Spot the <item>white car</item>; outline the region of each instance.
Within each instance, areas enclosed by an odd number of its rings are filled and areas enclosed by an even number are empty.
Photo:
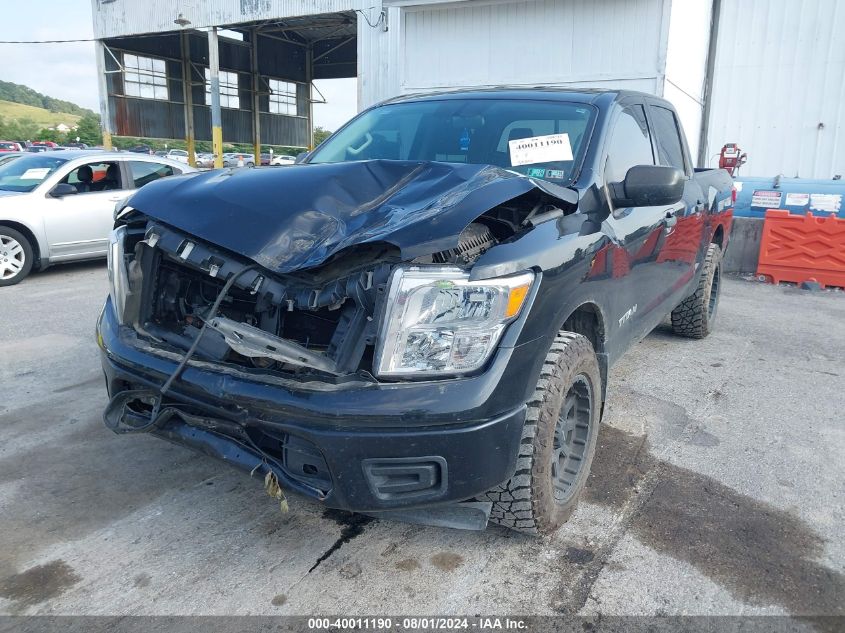
[[[270,165],[280,166],[293,165],[296,159],[292,156],[281,154],[279,154],[274,156],[270,162]]]
[[[223,163],[224,167],[254,167],[255,163],[254,154],[235,152],[223,154]]]
[[[189,154],[186,150],[176,149],[169,149],[165,155],[165,157],[176,161],[185,164],[189,164]]]
[[[105,257],[113,224],[113,214],[117,203],[127,198],[140,187],[159,178],[198,171],[192,167],[166,158],[132,153],[61,151],[26,154],[0,167],[0,288],[21,282],[34,269],[39,270],[56,263]]]

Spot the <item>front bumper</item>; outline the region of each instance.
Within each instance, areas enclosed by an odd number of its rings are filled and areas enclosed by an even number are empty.
[[[398,383],[357,382],[341,384],[297,381],[200,361],[191,361],[168,393],[163,406],[173,409],[165,422],[149,428],[153,434],[223,460],[249,473],[273,471],[284,488],[321,500],[328,507],[363,512],[430,506],[466,500],[503,482],[514,473],[534,365],[544,343],[540,340],[499,350],[485,373],[462,379]],[[132,329],[119,326],[108,301],[96,327],[109,394],[113,397],[129,389],[158,389],[178,364],[181,357],[152,347]]]

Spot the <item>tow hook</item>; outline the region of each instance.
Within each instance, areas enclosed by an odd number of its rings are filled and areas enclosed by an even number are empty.
[[[160,396],[158,391],[147,389],[133,389],[119,392],[111,399],[104,412],[103,417],[105,425],[114,432],[118,434],[149,432],[155,427],[167,421],[174,414],[173,410],[167,409],[158,412],[157,406]]]

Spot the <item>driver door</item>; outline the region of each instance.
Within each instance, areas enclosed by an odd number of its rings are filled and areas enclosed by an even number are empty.
[[[675,284],[680,274],[662,260],[661,255],[668,235],[672,232],[674,215],[684,206],[682,202],[673,205],[615,208],[605,222],[605,229],[613,241],[610,251],[612,276],[616,287],[613,297],[608,335],[634,341],[639,340],[656,326],[665,314],[662,310],[666,294]],[[653,143],[643,103],[630,103],[624,107],[615,121],[605,155],[604,179],[606,183],[622,182],[631,166],[656,164]]]
[[[56,261],[83,258],[107,254],[109,235],[112,229],[115,204],[128,195],[123,184],[124,179],[120,162],[99,160],[71,167],[59,182],[69,184],[77,188],[80,192],[59,198],[46,197],[44,219],[46,232],[50,248],[50,259]],[[89,166],[93,175],[90,183],[80,177],[80,171]]]

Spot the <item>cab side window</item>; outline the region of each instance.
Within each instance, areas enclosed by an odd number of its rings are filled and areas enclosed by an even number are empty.
[[[629,169],[637,165],[654,165],[655,163],[651,140],[644,109],[642,105],[632,105],[624,108],[615,124],[608,147],[607,159],[604,176],[606,183],[623,181]]]
[[[73,185],[79,194],[100,192],[121,189],[122,185],[119,165],[114,162],[99,162],[82,165],[71,171],[61,182]]]
[[[654,127],[657,142],[658,156],[661,165],[676,167],[686,173],[683,147],[680,135],[680,127],[674,113],[669,109],[658,106],[650,106],[650,112]]]
[[[133,180],[134,188],[139,188],[144,185],[164,177],[171,176],[182,172],[168,165],[149,161],[129,161],[129,165]]]

